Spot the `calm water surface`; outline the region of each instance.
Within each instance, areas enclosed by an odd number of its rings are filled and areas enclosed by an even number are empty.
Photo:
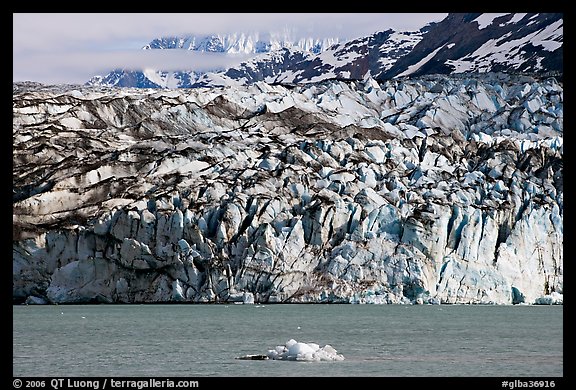
[[[13,376],[285,376],[563,376],[563,306],[383,305],[311,305],[115,305],[13,306]],[[292,338],[298,341],[332,345],[346,360],[335,362],[247,361],[234,358],[245,354],[265,354],[267,350],[283,344]]]

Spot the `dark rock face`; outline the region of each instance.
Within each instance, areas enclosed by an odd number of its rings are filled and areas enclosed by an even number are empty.
[[[562,59],[563,55],[563,14],[554,13],[542,14],[506,14],[492,19],[485,14],[457,14],[450,15],[442,21],[432,26],[420,41],[409,54],[399,59],[390,69],[379,74],[376,78],[386,79],[402,75],[417,76],[427,74],[440,74],[459,73],[467,71],[476,72],[538,73],[551,72],[563,73]],[[416,65],[432,53],[436,53],[415,70],[409,71],[410,67]],[[491,23],[486,25],[481,23]]]
[[[556,80],[490,74],[476,77],[429,77],[379,83],[370,77],[362,81],[333,81],[288,87],[260,83],[234,88],[162,90],[47,87],[29,84],[13,86],[13,302],[278,302],[469,303],[559,302],[563,289],[563,88]]]

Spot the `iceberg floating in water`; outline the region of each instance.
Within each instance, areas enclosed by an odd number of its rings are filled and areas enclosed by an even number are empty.
[[[561,294],[556,292],[552,292],[551,294],[546,295],[536,298],[534,302],[535,305],[562,305],[563,303],[563,294]]]
[[[282,346],[278,346],[274,349],[268,351],[267,355],[269,359],[278,360],[305,361],[339,361],[344,360],[344,356],[337,353],[336,349],[329,345],[328,344],[322,347],[314,343],[308,343],[298,342],[292,339]]]
[[[236,358],[242,360],[278,360],[301,361],[339,361],[344,360],[344,356],[342,354],[338,354],[336,350],[328,344],[322,347],[314,343],[304,343],[291,339],[284,345],[277,346],[265,355],[254,354],[241,356]]]

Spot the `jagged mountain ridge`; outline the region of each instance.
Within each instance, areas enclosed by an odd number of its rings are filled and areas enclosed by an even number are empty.
[[[289,48],[263,55],[222,72],[209,72],[201,76],[191,87],[202,87],[252,83],[258,81],[265,81],[269,83],[293,84],[331,79],[361,80],[367,73],[377,74],[384,69],[388,69],[400,58],[408,54],[417,43],[422,39],[424,30],[413,32],[399,32],[390,29],[364,38],[359,38],[335,45],[316,55],[295,51]]]
[[[255,33],[236,33],[216,35],[193,35],[157,38],[144,46],[142,50],[187,50],[199,52],[237,54],[253,54],[266,53],[279,50],[283,48],[288,48],[300,53],[319,53],[342,40],[338,38],[295,38],[290,32],[278,33]],[[194,86],[197,79],[206,72],[185,70],[177,71],[166,71],[149,69],[140,71],[136,70],[116,69],[105,75],[92,77],[87,83],[88,85],[99,86],[133,87],[144,88],[179,87],[185,88]],[[218,72],[221,69],[213,69]]]
[[[150,82],[139,83],[138,78],[131,75],[126,79],[120,69],[105,77],[92,80],[90,84],[145,87],[153,86],[198,87],[248,84],[259,81],[289,84],[314,82],[326,79],[345,79],[360,80],[369,72],[376,80],[386,80],[391,78],[429,74],[450,74],[468,72],[500,72],[562,75],[563,71],[563,13],[510,13],[506,14],[452,13],[440,22],[430,24],[415,32],[381,31],[366,37],[330,45],[320,52],[303,51],[289,45],[260,55],[233,68],[202,73],[196,72],[157,72],[164,77],[149,76]],[[159,48],[186,47],[195,46],[185,40],[174,40],[153,45]],[[168,83],[166,77],[172,77],[176,82]]]
[[[307,38],[296,38],[291,34],[287,32],[283,33],[262,33],[254,32],[249,34],[241,33],[236,33],[217,35],[210,35],[202,36],[194,35],[171,37],[166,37],[155,39],[143,47],[144,50],[165,49],[180,49],[204,52],[219,52],[237,54],[265,53],[283,48],[292,48],[311,53],[319,53],[331,46],[338,43],[342,39],[336,38],[325,38],[321,39],[309,37]]]

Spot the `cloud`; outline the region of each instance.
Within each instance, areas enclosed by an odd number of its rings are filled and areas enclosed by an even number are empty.
[[[106,73],[115,68],[122,68],[169,67],[173,69],[185,64],[194,69],[207,68],[210,64],[232,66],[237,59],[220,55],[203,55],[173,51],[163,51],[161,57],[153,53],[146,53],[140,49],[155,38],[169,36],[223,34],[231,32],[289,32],[296,39],[303,37],[351,39],[372,34],[390,28],[401,30],[415,30],[429,22],[441,20],[447,14],[312,13],[105,13],[15,13],[13,17],[13,81],[31,80],[49,83],[83,83],[96,74]]]
[[[43,53],[20,57],[14,60],[13,81],[24,81],[28,80],[49,83],[84,83],[91,77],[98,74],[104,75],[117,68],[132,70],[152,69],[169,71],[176,70],[189,70],[204,71],[216,69],[224,69],[238,64],[251,57],[244,55],[234,55],[222,53],[210,53],[194,52],[186,50],[135,50],[129,51],[120,50],[107,52],[76,51],[63,53]]]
[[[154,38],[167,35],[224,33],[242,31],[276,31],[286,29],[294,29],[300,31],[305,35],[312,33],[325,37],[332,37],[336,34],[343,38],[354,38],[390,28],[396,28],[404,30],[417,29],[432,20],[440,20],[447,14],[413,13],[226,13],[72,13],[57,14],[22,13],[13,15],[14,40],[15,46],[26,45],[50,47],[51,45],[76,44],[92,40],[112,41],[118,39],[140,38],[146,42]]]

